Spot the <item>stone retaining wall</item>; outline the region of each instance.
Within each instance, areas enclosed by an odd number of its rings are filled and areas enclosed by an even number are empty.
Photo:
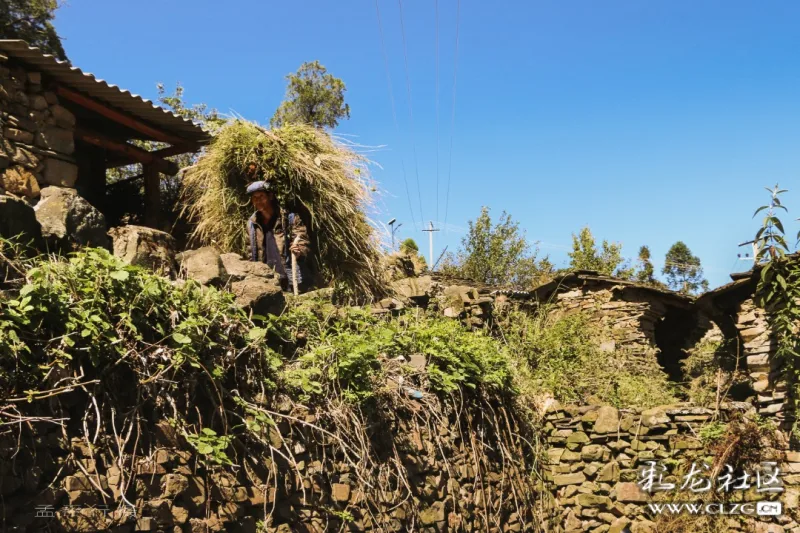
[[[612,407],[585,406],[564,408],[556,404],[550,408],[545,429],[549,446],[547,475],[556,504],[553,532],[574,532],[621,533],[626,526],[634,533],[667,531],[656,527],[657,518],[649,512],[647,504],[654,502],[677,502],[691,500],[692,492],[643,492],[638,484],[640,477],[639,470],[653,460],[667,468],[664,480],[681,484],[681,475],[691,463],[713,458],[698,436],[700,428],[711,421],[714,414],[711,410],[684,405],[659,407],[643,411],[619,411]],[[784,490],[779,496],[784,508],[784,515],[771,521],[764,517],[753,518],[743,522],[731,519],[724,522],[724,531],[755,531],[761,533],[800,532],[796,507],[800,490],[800,453],[784,449],[785,435],[777,430],[777,448],[767,454],[779,462]],[[739,501],[757,501],[767,497],[752,490],[738,493]],[[737,410],[722,411],[725,418]]]

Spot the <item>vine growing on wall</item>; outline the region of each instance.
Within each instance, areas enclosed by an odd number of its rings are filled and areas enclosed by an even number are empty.
[[[782,189],[776,184],[774,188],[767,188],[771,196],[770,204],[759,207],[753,217],[762,212],[766,212],[762,225],[756,234],[755,241],[757,251],[755,261],[761,268],[756,294],[756,303],[766,310],[770,327],[776,343],[775,355],[783,365],[783,376],[786,380],[788,394],[787,405],[793,413],[797,413],[800,401],[800,342],[797,332],[800,321],[800,263],[789,253],[790,249],[786,241],[784,226],[778,216],[779,210],[788,211],[781,203],[780,196],[787,191]],[[793,423],[793,434],[798,437],[798,424],[796,419]],[[800,243],[800,231],[796,240]]]

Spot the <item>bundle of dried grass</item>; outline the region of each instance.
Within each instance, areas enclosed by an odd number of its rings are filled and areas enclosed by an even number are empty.
[[[184,212],[194,223],[192,238],[198,243],[214,245],[226,252],[247,253],[246,220],[253,213],[244,189],[252,177],[246,171],[254,166],[258,178],[272,182],[281,205],[304,216],[308,226],[313,249],[312,266],[324,281],[345,288],[362,299],[371,300],[386,293],[380,267],[380,251],[378,237],[366,214],[366,209],[371,205],[368,161],[345,144],[332,138],[328,133],[310,126],[293,124],[270,131],[244,120],[235,120],[222,129],[199,160],[183,177],[183,195]]]

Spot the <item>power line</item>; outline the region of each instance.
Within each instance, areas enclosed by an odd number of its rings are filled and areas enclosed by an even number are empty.
[[[446,227],[449,208],[449,196],[451,176],[452,166],[452,155],[454,122],[455,122],[456,99],[457,73],[459,40],[460,18],[460,0],[458,0],[457,6],[456,29],[456,40],[454,66],[453,91],[450,134],[449,163],[446,198],[445,221],[445,225]]]
[[[387,82],[391,105],[393,120],[397,134],[400,136],[400,131],[397,118],[395,102],[393,94],[392,85],[388,61],[388,56],[386,50],[379,8],[378,0],[375,0],[376,11],[382,50],[387,78]],[[400,155],[402,172],[409,205],[411,217],[415,228],[417,227],[414,216],[412,204],[402,152]]]
[[[424,220],[421,198],[421,192],[415,143],[414,131],[413,108],[411,86],[408,64],[408,58],[406,40],[404,26],[404,22],[402,0],[398,0],[400,12],[401,31],[403,43],[404,58],[406,81],[409,107],[411,131],[412,148],[414,157],[418,196],[421,220]]]
[[[439,221],[439,170],[440,136],[440,96],[439,55],[439,17],[438,0],[435,0],[435,11],[436,15],[435,19],[436,31],[436,220]]]

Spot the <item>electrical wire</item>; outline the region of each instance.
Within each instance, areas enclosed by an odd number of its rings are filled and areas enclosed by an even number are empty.
[[[387,79],[387,84],[391,105],[392,114],[395,128],[399,138],[400,132],[397,116],[395,101],[393,94],[391,77],[389,68],[388,55],[386,49],[380,13],[378,0],[375,0],[376,13],[380,36],[382,53],[384,61]],[[401,152],[400,156],[402,172],[410,210],[411,217],[415,228],[418,227],[415,220],[406,171],[404,163],[404,159]]]
[[[409,73],[407,47],[405,34],[404,23],[402,0],[398,0],[400,12],[401,31],[403,43],[404,58],[406,82],[408,97],[410,119],[412,147],[414,159],[420,214],[422,223],[424,224],[424,218],[422,206],[417,157],[415,143],[414,128],[413,109],[411,85]]]
[[[438,0],[435,0],[435,14],[436,36],[436,219],[438,224],[439,218],[439,166],[440,144],[440,74],[439,35],[439,13]]]
[[[451,117],[450,140],[448,174],[446,194],[445,222],[444,226],[446,227],[449,209],[449,198],[452,167],[452,154],[454,130],[456,106],[456,99],[458,55],[459,43],[460,19],[460,9],[461,1],[458,0],[456,20],[456,40],[454,65],[453,92]]]

